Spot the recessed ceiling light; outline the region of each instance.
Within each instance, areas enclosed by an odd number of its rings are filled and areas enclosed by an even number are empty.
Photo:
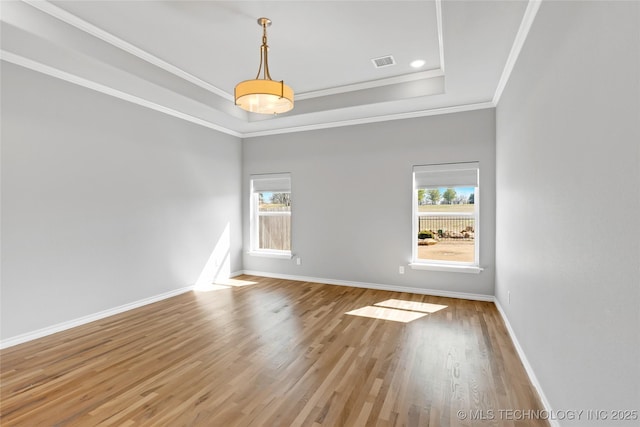
[[[410,66],[414,68],[419,68],[425,65],[426,61],[421,59],[417,59],[419,60],[415,60],[410,63]]]

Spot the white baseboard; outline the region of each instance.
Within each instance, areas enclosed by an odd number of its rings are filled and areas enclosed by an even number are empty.
[[[496,298],[494,302],[505,324],[511,339],[513,343],[532,384],[536,390],[540,398],[545,410],[549,413],[553,413],[551,405],[546,397],[533,369],[526,356],[504,311],[497,298]],[[549,423],[551,427],[560,427],[560,422],[556,419],[548,419]]]
[[[24,343],[39,338],[69,329],[78,326],[98,320],[133,309],[156,302],[193,290],[193,286],[188,286],[174,290],[109,309],[71,320],[9,338],[0,341],[0,349],[2,349]]]
[[[494,302],[494,296],[490,295],[466,293],[428,289],[412,287],[372,283],[341,280],[303,276],[290,275],[247,270],[243,270],[242,274],[298,281],[318,283],[381,290],[397,292],[403,292],[427,295],[471,300]]]
[[[244,274],[244,271],[242,270],[238,270],[240,271],[235,271],[230,273],[228,278],[231,278]]]

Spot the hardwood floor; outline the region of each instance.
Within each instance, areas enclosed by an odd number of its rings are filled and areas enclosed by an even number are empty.
[[[6,426],[133,426],[473,426],[547,426],[546,421],[537,421],[516,412],[542,409],[496,308],[491,303],[246,276],[238,277],[256,284],[202,292],[192,292],[1,351],[1,425]],[[409,322],[385,320],[345,313],[369,307],[364,314],[375,316],[395,316],[400,320],[423,316]]]

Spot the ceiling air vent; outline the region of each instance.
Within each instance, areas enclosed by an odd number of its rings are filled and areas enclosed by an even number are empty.
[[[371,60],[376,68],[381,68],[389,66],[395,65],[395,61],[393,57],[394,56],[388,55],[387,56],[379,57],[380,58],[375,58]]]

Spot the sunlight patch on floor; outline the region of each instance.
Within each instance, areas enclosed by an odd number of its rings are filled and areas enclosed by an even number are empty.
[[[217,279],[214,283],[218,285],[223,285],[231,287],[239,287],[252,285],[257,284],[257,282],[231,278],[226,278],[228,279]]]
[[[370,318],[407,323],[418,319],[446,308],[448,307],[444,305],[394,299],[390,299],[382,302],[376,303],[372,306],[368,306],[347,312],[345,314]]]
[[[234,287],[240,287],[253,285],[258,283],[257,282],[231,278],[219,278],[213,283],[207,283],[197,284],[194,288],[195,291],[200,292],[208,292],[231,288]]]
[[[373,306],[367,306],[345,313],[345,314],[378,319],[407,323],[428,315],[426,313],[417,312]]]
[[[375,304],[375,306],[406,310],[427,313],[434,313],[448,307],[445,305],[427,303],[411,301],[407,301],[395,299],[391,299]]]

